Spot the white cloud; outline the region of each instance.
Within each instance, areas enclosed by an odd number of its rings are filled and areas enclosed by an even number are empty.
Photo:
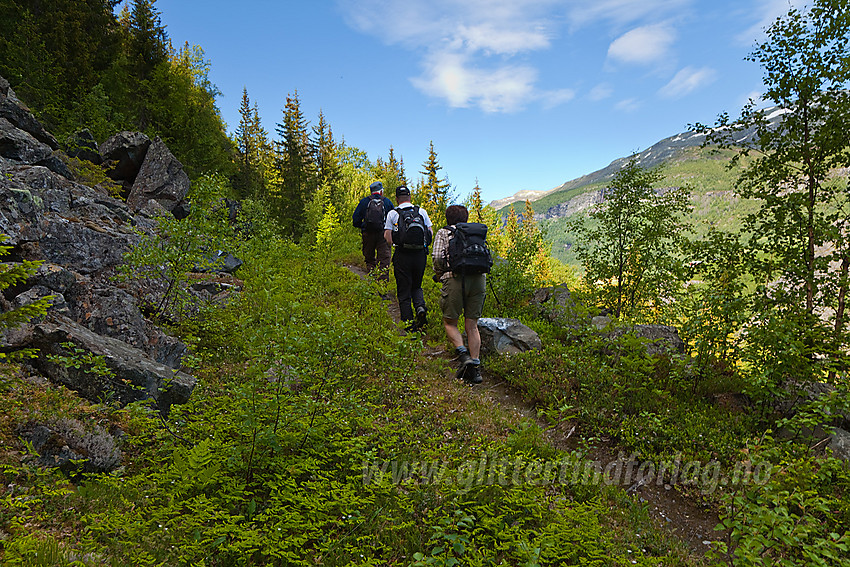
[[[538,97],[543,103],[545,108],[553,108],[570,101],[575,98],[575,90],[571,89],[559,89],[561,90],[549,91],[544,91],[539,93]]]
[[[659,90],[659,94],[666,98],[680,98],[694,91],[715,81],[717,74],[715,70],[707,67],[697,69],[690,67],[685,67],[678,72],[669,83]]]
[[[632,30],[613,41],[609,47],[608,58],[627,63],[648,64],[663,59],[668,55],[670,47],[676,38],[674,31],[665,24],[658,24],[640,27]]]
[[[803,9],[806,4],[806,0],[758,0],[750,11],[755,16],[756,22],[738,35],[737,39],[744,45],[751,45],[754,40],[761,40],[764,36],[764,30],[770,26],[779,17],[787,14],[790,8]]]
[[[526,60],[519,62],[512,60],[518,56],[550,48],[556,25],[552,17],[554,8],[562,9],[565,0],[407,0],[403,2],[392,0],[337,0],[351,26],[360,31],[380,38],[389,44],[403,46],[422,54],[424,74],[411,79],[412,84],[427,95],[443,99],[452,107],[479,106],[484,112],[508,112],[516,110],[533,101],[539,101],[549,106],[569,101],[575,94],[569,89],[546,91],[537,88],[538,71]]]
[[[641,107],[641,102],[634,98],[632,98],[622,100],[615,104],[614,108],[619,111],[626,112],[633,112],[637,110]]]
[[[462,47],[471,51],[481,51],[499,54],[513,54],[525,51],[544,49],[549,47],[549,37],[543,29],[518,30],[508,29],[503,29],[494,21],[470,26],[459,25],[455,33],[455,47]]]
[[[454,49],[480,50],[498,54],[509,54],[540,49],[548,47],[552,33],[551,8],[564,0],[407,0],[402,2],[395,0],[340,0],[339,3],[350,25],[362,32],[377,36],[389,43],[428,48],[436,44],[440,50],[448,46]]]
[[[593,101],[600,101],[608,98],[613,95],[613,88],[609,85],[605,83],[601,83],[592,88],[588,95],[588,98]]]
[[[682,9],[690,4],[692,0],[573,0],[568,3],[569,8],[568,14],[573,27],[580,27],[592,22],[607,20],[619,25],[628,24],[651,16],[655,17]]]
[[[695,0],[336,0],[337,5],[351,27],[391,45],[409,50],[421,58],[423,73],[410,79],[415,87],[429,96],[440,98],[453,107],[479,107],[486,112],[511,112],[534,102],[545,105],[564,104],[576,95],[571,89],[542,90],[538,82],[538,52],[551,49],[563,27],[568,25],[573,30],[596,24],[609,28],[604,37],[619,37],[610,44],[607,55],[610,62],[630,64],[652,64],[670,58],[670,50],[677,37],[672,24]],[[599,86],[589,94],[592,101],[611,97],[612,90]],[[625,25],[636,28],[623,34]]]
[[[476,105],[486,112],[511,112],[520,109],[526,101],[534,97],[534,84],[537,78],[537,72],[534,68],[519,66],[506,66],[489,70],[472,67],[466,56],[455,53],[442,53],[434,55],[427,63],[425,74],[411,80],[415,87],[431,96],[445,99],[450,107],[461,108]]]

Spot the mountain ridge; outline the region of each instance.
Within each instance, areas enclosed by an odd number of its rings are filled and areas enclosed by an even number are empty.
[[[605,167],[566,182],[552,189],[544,191],[522,190],[508,197],[492,201],[489,205],[498,210],[502,209],[516,202],[529,200],[533,203],[542,199],[562,192],[566,193],[587,186],[608,181],[633,157],[637,158],[637,162],[642,168],[651,169],[657,167],[673,159],[685,149],[703,146],[707,134],[691,131],[686,131],[675,134],[661,140],[644,150],[632,155],[615,159]],[[775,125],[787,110],[776,107],[771,107],[765,110],[767,121]],[[741,144],[752,140],[756,132],[756,128],[750,128],[741,132],[734,142]]]

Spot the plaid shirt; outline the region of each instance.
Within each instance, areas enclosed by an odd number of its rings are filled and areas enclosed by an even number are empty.
[[[432,251],[433,265],[435,272],[440,275],[440,281],[445,281],[452,276],[452,272],[448,270],[448,248],[451,232],[446,228],[442,228],[437,231],[434,239]]]

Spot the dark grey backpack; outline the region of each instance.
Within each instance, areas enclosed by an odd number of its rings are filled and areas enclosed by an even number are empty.
[[[457,223],[454,227],[450,226],[445,227],[452,233],[448,245],[448,263],[451,272],[459,274],[478,274],[489,273],[493,263],[491,253],[486,243],[487,225],[479,223]]]

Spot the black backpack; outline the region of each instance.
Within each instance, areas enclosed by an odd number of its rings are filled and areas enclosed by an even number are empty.
[[[428,233],[425,227],[425,222],[418,206],[399,208],[394,209],[399,213],[398,230],[392,233],[393,243],[398,247],[409,250],[421,250],[425,248],[427,244],[427,237]]]
[[[383,201],[383,197],[371,197],[367,205],[363,222],[363,229],[370,232],[375,232],[382,231],[385,225],[386,215]]]
[[[491,253],[486,243],[487,225],[479,223],[458,223],[454,226],[445,227],[452,233],[448,245],[448,262],[450,271],[457,274],[480,274],[489,273],[493,263]]]

